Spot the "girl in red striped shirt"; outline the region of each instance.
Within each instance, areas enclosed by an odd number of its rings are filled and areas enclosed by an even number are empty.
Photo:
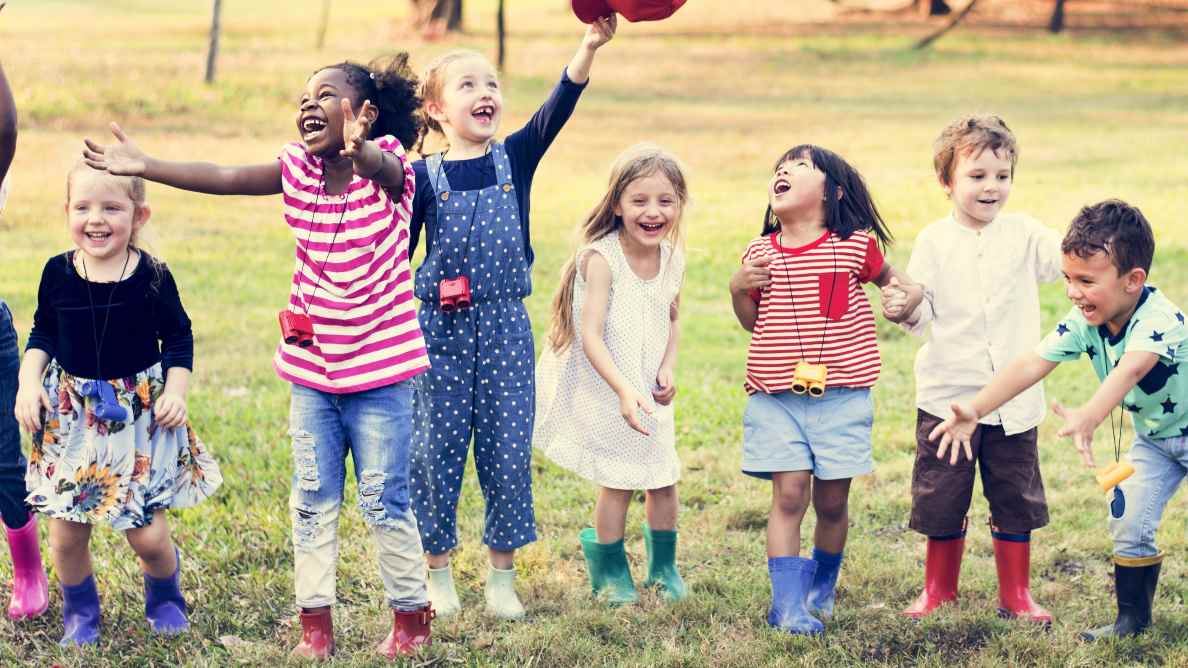
[[[772,481],[773,495],[767,530],[767,547],[773,599],[767,623],[795,634],[819,634],[834,609],[834,591],[848,529],[848,497],[851,478],[873,471],[871,440],[873,409],[870,391],[880,371],[874,316],[861,284],[897,285],[896,297],[883,304],[884,317],[897,321],[913,311],[923,291],[884,260],[883,250],[892,238],[860,174],[841,157],[817,146],[802,145],[785,152],[776,163],[768,188],[769,201],[761,236],[748,244],[740,268],[731,279],[732,306],[741,325],[752,334],[747,360],[745,388],[750,395],[744,417],[743,473]],[[811,499],[817,515],[813,559],[800,558],[800,525]]]
[[[87,140],[86,160],[94,167],[116,174],[135,175],[184,189],[214,194],[265,195],[283,194],[283,217],[296,238],[296,260],[289,303],[280,316],[283,339],[273,360],[278,374],[292,385],[290,431],[294,469],[290,499],[294,551],[295,585],[303,633],[294,655],[325,659],[334,651],[331,607],[335,601],[335,568],[338,551],[337,525],[343,494],[345,457],[350,451],[358,484],[358,504],[375,540],[386,598],[395,615],[391,633],[376,649],[384,655],[410,654],[429,640],[429,623],[433,616],[427,597],[421,543],[409,502],[409,446],[412,429],[412,378],[430,366],[414,305],[409,257],[409,224],[415,185],[413,170],[403,148],[419,136],[417,81],[402,54],[367,66],[346,62],[319,69],[307,81],[297,107],[296,124],[301,141],[287,144],[276,159],[257,165],[228,167],[205,163],[168,162],[146,155],[113,123],[117,144],[103,147]]]

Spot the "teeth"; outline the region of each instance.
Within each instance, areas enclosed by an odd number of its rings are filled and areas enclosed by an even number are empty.
[[[325,122],[318,119],[311,119],[306,120],[303,124],[303,130],[308,133],[320,130],[326,126]]]

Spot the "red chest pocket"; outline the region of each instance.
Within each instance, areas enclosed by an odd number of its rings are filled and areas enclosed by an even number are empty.
[[[819,310],[821,315],[831,320],[838,320],[848,311],[850,294],[850,272],[826,272],[818,275]]]

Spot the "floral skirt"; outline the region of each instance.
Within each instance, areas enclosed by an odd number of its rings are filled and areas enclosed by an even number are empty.
[[[216,461],[188,424],[170,429],[156,426],[152,408],[164,387],[164,376],[160,363],[130,377],[108,381],[114,388],[117,402],[127,411],[127,421],[101,420],[93,413],[95,399],[82,397],[82,386],[87,379],[75,377],[62,369],[55,360],[49,364],[42,381],[53,408],[43,416],[42,429],[34,434],[26,475],[27,502],[35,511],[55,518],[81,523],[97,523],[106,519],[117,531],[147,526],[156,510],[191,507],[210,497],[223,481]]]

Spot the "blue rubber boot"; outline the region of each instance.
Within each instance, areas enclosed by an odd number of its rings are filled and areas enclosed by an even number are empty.
[[[63,612],[64,634],[59,644],[63,646],[93,644],[99,641],[100,611],[100,604],[96,586],[93,576],[89,576],[80,583],[72,586],[62,585],[63,599]]]
[[[817,565],[815,561],[799,557],[769,557],[768,564],[772,589],[772,604],[768,617],[768,624],[793,634],[804,635],[820,635],[824,629],[823,624],[809,613],[806,604],[806,597],[816,571]]]
[[[829,553],[814,547],[812,560],[817,564],[815,574],[806,600],[808,610],[822,621],[827,621],[832,617],[835,601],[835,590],[839,572],[843,557],[843,553]]]
[[[172,576],[160,579],[143,574],[145,598],[145,615],[155,633],[165,635],[177,635],[190,630],[187,615],[187,606],[179,587],[180,571],[180,555],[174,548],[177,559],[177,566]]]
[[[586,528],[581,531],[580,538],[590,577],[593,593],[613,607],[636,603],[639,598],[633,582],[626,556],[622,539],[608,544],[597,543],[595,528]]]

